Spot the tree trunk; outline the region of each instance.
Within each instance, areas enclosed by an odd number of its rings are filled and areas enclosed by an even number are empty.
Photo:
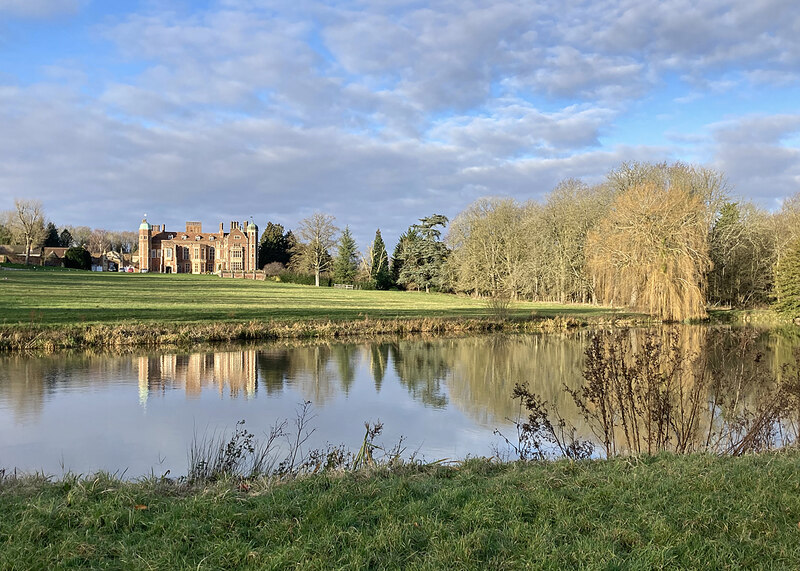
[[[319,269],[316,269],[315,272],[315,286],[318,287],[320,286],[320,273]]]

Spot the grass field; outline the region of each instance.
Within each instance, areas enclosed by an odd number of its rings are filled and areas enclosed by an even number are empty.
[[[0,569],[102,568],[127,569],[397,569],[665,569],[797,569],[800,562],[800,455],[795,451],[734,458],[697,455],[528,464],[497,464],[475,459],[459,467],[412,467],[374,473],[321,474],[282,484],[224,482],[191,490],[156,479],[128,484],[105,476],[48,481],[35,477],[0,480]]]
[[[242,322],[256,320],[328,320],[339,321],[369,318],[379,319],[446,318],[483,318],[491,313],[484,302],[472,298],[436,293],[388,291],[358,291],[236,279],[223,279],[215,276],[181,274],[177,275],[23,271],[0,270],[0,325],[12,326],[21,325],[113,324],[132,321],[164,324],[173,323]],[[609,308],[587,305],[567,305],[520,302],[511,305],[510,316],[528,318],[533,312],[542,317],[571,316],[579,319],[616,313]]]

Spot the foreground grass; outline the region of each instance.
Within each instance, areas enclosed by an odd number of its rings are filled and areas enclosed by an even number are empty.
[[[179,344],[189,342],[356,334],[494,330],[501,319],[489,324],[493,313],[482,300],[445,294],[391,291],[357,291],[221,278],[203,275],[118,274],[112,273],[19,271],[3,270],[0,275],[0,349],[31,349],[44,350],[96,346]],[[613,319],[630,317],[609,308],[587,305],[569,305],[517,302],[509,308],[510,321]]]
[[[209,487],[193,489],[153,480],[127,484],[105,476],[53,481],[29,476],[0,483],[0,569],[58,568],[195,569],[250,568],[498,568],[754,568],[796,569],[800,561],[800,453],[790,452],[734,458],[699,455],[534,464],[495,464],[481,460],[466,461],[461,467],[407,467],[394,472],[317,475],[282,484],[222,482]]]

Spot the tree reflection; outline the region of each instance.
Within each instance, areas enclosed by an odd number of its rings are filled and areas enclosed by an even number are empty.
[[[435,341],[406,341],[389,344],[389,353],[396,373],[401,384],[405,386],[414,398],[429,406],[442,409],[449,402],[442,386],[444,380],[450,369],[447,359],[449,353],[447,349],[451,340]]]

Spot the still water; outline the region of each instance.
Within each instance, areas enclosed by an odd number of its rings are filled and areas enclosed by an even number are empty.
[[[42,357],[0,356],[0,468],[61,474],[65,469],[85,474],[100,469],[132,476],[187,473],[187,452],[194,437],[232,429],[242,419],[249,431],[260,437],[278,420],[292,421],[302,402],[311,401],[315,431],[306,446],[315,447],[342,444],[355,451],[364,437],[364,422],[382,421],[385,429],[377,442],[389,446],[404,438],[407,455],[415,451],[427,460],[459,459],[469,455],[491,455],[500,442],[493,433],[496,427],[510,434],[514,431],[508,419],[518,416],[511,394],[515,382],[526,382],[541,396],[556,403],[562,415],[585,433],[589,431],[562,386],[577,387],[582,383],[584,352],[592,332],[586,330],[553,334],[398,340],[356,343],[278,343],[230,347],[199,352],[158,352],[121,355],[83,353]],[[758,350],[775,369],[790,360],[797,342],[766,331],[757,335]],[[680,334],[687,339],[700,336],[704,328],[684,328]]]

